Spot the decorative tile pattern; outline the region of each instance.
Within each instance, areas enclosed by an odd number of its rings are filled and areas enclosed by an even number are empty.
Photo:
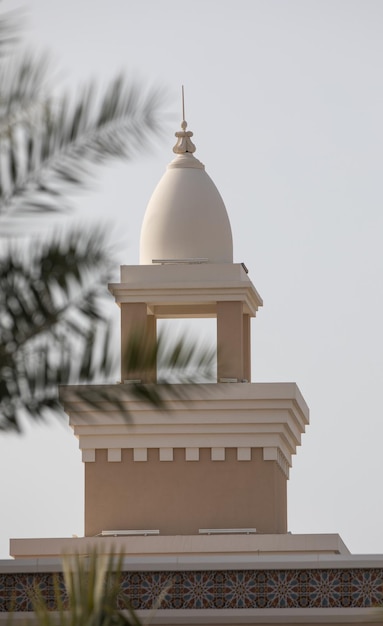
[[[34,573],[30,574],[0,574],[0,612],[15,611],[32,611],[32,598],[39,596],[44,598],[52,610],[55,610],[54,593],[54,576],[50,573]],[[63,600],[66,601],[66,591],[64,585],[63,578],[60,573],[57,577],[58,584],[61,591]]]
[[[372,607],[383,605],[383,568],[355,568],[345,569],[246,570],[159,572],[123,572],[121,587],[120,608],[124,607],[124,598],[129,598],[132,607],[136,609],[183,609],[322,608]],[[54,575],[49,573],[43,574],[0,574],[0,612],[8,611],[12,608],[17,611],[31,611],[31,597],[38,589],[54,609],[53,583]],[[59,583],[65,599],[63,580],[60,574]]]

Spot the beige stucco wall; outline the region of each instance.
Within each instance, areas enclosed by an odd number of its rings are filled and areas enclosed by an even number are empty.
[[[210,448],[200,448],[199,461],[185,461],[185,449],[175,448],[173,461],[159,461],[159,449],[148,449],[148,460],[143,462],[133,461],[133,450],[123,448],[121,463],[111,463],[107,461],[107,450],[96,450],[96,462],[85,464],[85,536],[95,536],[103,530],[138,529],[157,529],[164,535],[198,533],[199,528],[256,528],[259,533],[285,533],[287,528],[286,477],[276,462],[263,460],[262,449],[253,448],[251,461],[237,461],[235,448],[226,448],[224,461],[212,461]]]

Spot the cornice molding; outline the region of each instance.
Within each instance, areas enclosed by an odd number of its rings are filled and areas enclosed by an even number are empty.
[[[143,302],[147,304],[150,313],[160,317],[182,316],[193,317],[193,312],[197,315],[216,316],[216,302],[229,301],[238,301],[243,302],[245,313],[255,316],[259,307],[263,305],[262,299],[244,270],[242,264],[179,264],[175,263],[156,266],[121,266],[121,283],[110,283],[109,288],[118,304]],[[187,310],[182,311],[183,306],[187,306]]]
[[[134,398],[128,385],[98,386],[70,386],[60,388],[60,398],[70,418],[70,424],[78,438],[85,462],[94,462],[96,449],[107,449],[109,462],[118,462],[121,457],[121,450],[127,448],[134,450],[134,460],[145,461],[147,457],[147,450],[153,448],[160,450],[160,460],[172,461],[174,448],[185,448],[185,459],[192,462],[197,460],[200,448],[211,448],[211,460],[224,460],[226,448],[237,448],[237,459],[244,462],[250,459],[249,448],[262,448],[264,461],[276,461],[286,476],[309,420],[308,408],[296,385],[292,383],[232,383],[204,385],[177,385],[177,393],[172,396],[172,388],[164,386],[165,400],[164,410],[160,412],[144,402]]]

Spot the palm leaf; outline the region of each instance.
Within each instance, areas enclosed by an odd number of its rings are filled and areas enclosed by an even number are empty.
[[[3,12],[0,18],[0,57],[7,55],[12,51],[15,45],[19,40],[20,27],[22,15],[19,9]]]
[[[20,429],[20,415],[26,411],[36,418],[43,418],[49,409],[58,410],[57,385],[101,380],[115,369],[115,361],[111,354],[109,336],[109,323],[103,312],[106,290],[101,286],[107,282],[111,262],[100,233],[94,231],[89,233],[75,232],[33,248],[22,256],[19,247],[13,247],[0,264],[0,428]]]
[[[92,550],[88,556],[77,555],[63,557],[63,577],[55,575],[53,588],[54,592],[52,606],[44,597],[40,589],[36,588],[31,596],[33,609],[39,626],[142,626],[142,622],[131,607],[128,597],[121,590],[120,584],[122,573],[123,555],[104,555]]]
[[[159,126],[157,122],[158,111],[163,99],[161,91],[155,88],[144,93],[136,84],[130,84],[123,76],[118,76],[106,88],[103,94],[96,96],[94,85],[87,86],[76,99],[63,97],[53,101],[46,99],[32,113],[29,107],[32,96],[26,84],[25,93],[20,95],[16,87],[8,90],[8,100],[17,94],[18,114],[4,114],[0,122],[4,126],[0,136],[0,145],[3,155],[0,165],[0,177],[2,184],[0,191],[0,216],[7,216],[27,210],[39,211],[60,210],[63,206],[63,196],[84,185],[89,178],[94,164],[102,164],[113,158],[129,159],[148,143],[148,133],[153,137],[159,134]]]
[[[33,123],[34,115],[45,98],[50,81],[50,64],[48,55],[37,55],[30,51],[21,54],[10,56],[0,61],[0,133],[4,134],[14,128],[18,128],[22,123]]]

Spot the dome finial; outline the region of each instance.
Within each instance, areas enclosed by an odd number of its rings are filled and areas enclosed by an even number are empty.
[[[184,87],[182,84],[182,118],[181,126],[182,130],[175,133],[176,138],[177,136],[177,143],[173,148],[173,152],[177,154],[194,153],[196,148],[191,139],[193,135],[192,131],[187,131],[187,123],[185,119],[185,112],[184,91]]]

